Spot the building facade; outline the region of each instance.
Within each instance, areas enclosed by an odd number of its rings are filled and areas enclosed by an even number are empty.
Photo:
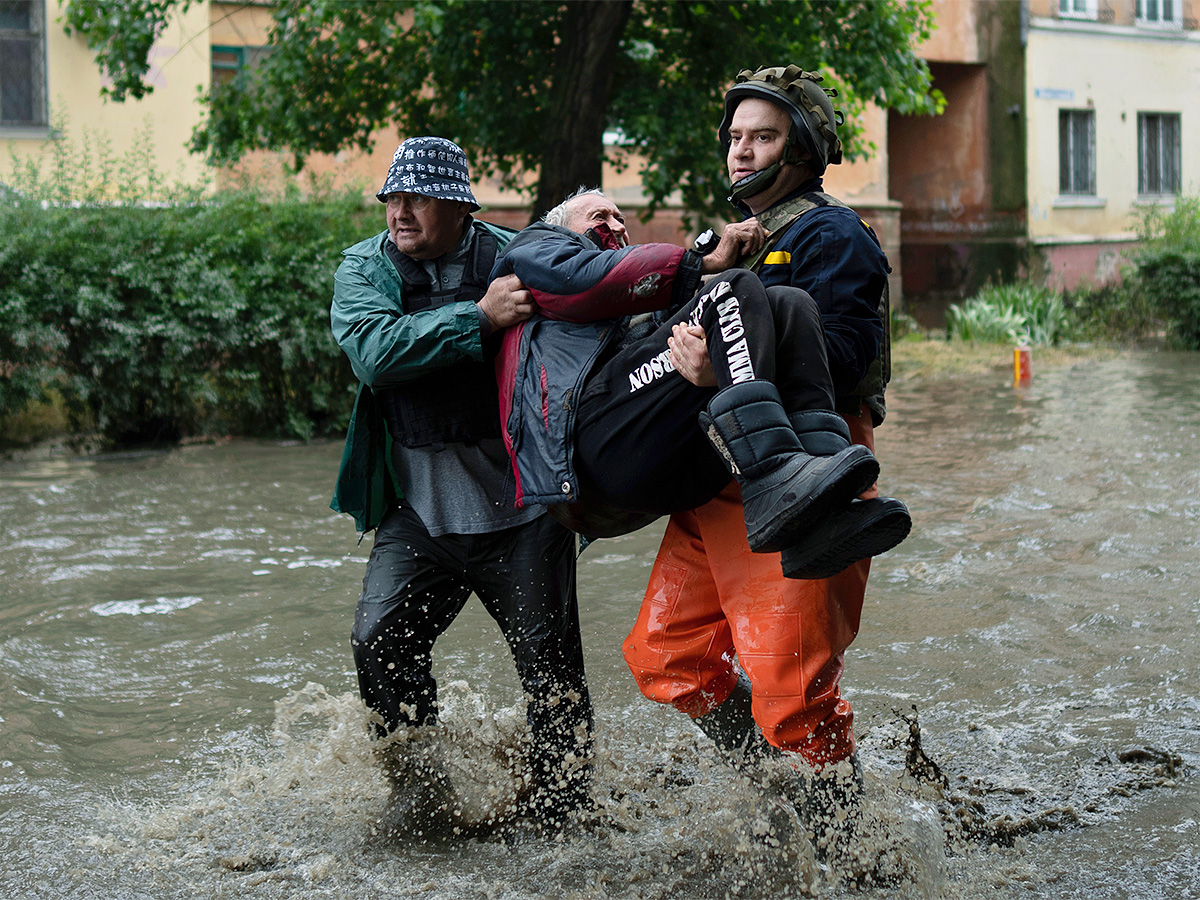
[[[1171,207],[1177,194],[1200,190],[1200,144],[1187,138],[1200,120],[1200,37],[1195,0],[934,0],[938,30],[919,50],[948,100],[945,114],[936,120],[890,114],[888,124],[890,196],[900,203],[905,304],[924,325],[940,324],[946,305],[966,299],[986,283],[1024,277],[1066,290],[1119,279],[1123,255],[1135,244],[1140,216],[1148,206]]]
[[[207,32],[209,15],[207,4],[199,4],[176,16],[152,50],[149,77],[156,90],[140,102],[112,103],[100,98],[105,81],[82,36],[67,35],[59,21],[64,12],[60,0],[6,0],[0,4],[0,183],[12,180],[14,169],[46,157],[46,148],[64,132],[78,157],[78,177],[86,178],[102,169],[102,158],[123,159],[141,152],[153,156],[159,174],[186,185],[201,182],[210,174],[202,158],[188,154],[186,145],[203,112],[196,100],[198,88],[208,86],[211,75],[210,43],[194,38]]]
[[[893,265],[892,298],[929,328],[941,324],[946,306],[967,298],[988,282],[1028,277],[1070,289],[1119,277],[1121,256],[1135,242],[1138,219],[1147,207],[1172,205],[1176,194],[1200,190],[1200,143],[1192,135],[1200,118],[1200,0],[933,0],[936,29],[918,50],[948,102],[942,116],[906,116],[869,107],[860,123],[874,155],[829,169],[825,188],[849,202],[873,225]],[[60,24],[63,0],[7,0],[0,4],[0,151],[0,183],[12,177],[10,169],[46,153],[60,122],[85,153],[100,147],[112,158],[152,146],[158,173],[183,183],[286,177],[281,154],[254,152],[230,169],[213,172],[186,144],[204,114],[197,95],[262,58],[273,18],[267,0],[203,0],[176,14],[152,51],[150,79],[156,90],[140,102],[112,103],[101,100],[102,76],[82,37],[66,34]],[[393,128],[376,133],[374,150],[312,155],[307,172],[372,193],[400,137]],[[476,192],[491,219],[518,227],[528,220],[526,200],[479,178]],[[635,163],[622,169],[606,168],[603,186],[629,212],[644,206]],[[630,216],[633,239],[687,241],[678,210],[667,208],[645,224]]]
[[[1052,285],[1067,288],[1116,278],[1121,254],[1134,241],[1141,213],[1149,206],[1172,206],[1179,192],[1194,193],[1200,186],[1200,148],[1196,130],[1200,122],[1200,32],[1196,22],[1197,3],[1180,0],[1040,0],[1029,4],[1026,56],[1025,102],[1028,133],[1028,233],[1039,275]]]

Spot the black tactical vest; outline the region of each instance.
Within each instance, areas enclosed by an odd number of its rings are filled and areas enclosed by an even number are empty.
[[[483,362],[466,361],[445,367],[394,387],[376,390],[375,394],[394,440],[406,448],[431,447],[440,450],[449,442],[476,444],[482,439],[500,437],[498,397],[493,361],[497,339],[484,342]],[[404,286],[403,296],[404,312],[409,314],[459,301],[477,302],[486,292],[498,247],[497,238],[483,228],[476,228],[460,286],[446,290],[434,284],[421,264],[388,247],[389,257],[398,270]]]
[[[879,354],[858,386],[847,395],[838,397],[836,403],[838,412],[857,416],[863,403],[871,410],[874,426],[881,424],[886,414],[885,389],[891,377],[891,349],[889,284],[886,278],[877,310],[883,326],[883,336]],[[827,206],[848,207],[836,198],[819,191],[811,191],[780,204],[758,215],[758,220],[768,232],[768,237],[762,249],[755,256],[744,261],[742,265],[757,273],[769,253],[791,225],[804,214],[814,209]]]

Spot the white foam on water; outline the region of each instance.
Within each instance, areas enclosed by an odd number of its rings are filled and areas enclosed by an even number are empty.
[[[185,596],[183,597],[159,597],[152,600],[136,600],[113,601],[94,605],[89,609],[92,613],[104,617],[119,615],[164,615],[188,608],[203,602],[203,598],[196,596]]]
[[[706,739],[688,725],[647,745],[643,731],[618,723],[599,728],[593,792],[597,808],[559,834],[518,833],[509,843],[485,838],[409,843],[381,838],[375,828],[389,790],[369,735],[370,715],[355,694],[330,695],[321,685],[312,684],[279,700],[272,732],[258,752],[224,759],[171,796],[152,803],[111,803],[82,841],[97,885],[110,884],[110,895],[168,897],[281,897],[419,896],[431,899],[548,897],[599,898],[978,897],[963,884],[964,867],[977,875],[979,850],[969,848],[937,806],[943,795],[918,779],[868,767],[865,809],[852,854],[827,865],[817,862],[809,836],[790,805],[774,799],[717,759]],[[487,821],[511,804],[521,785],[521,756],[527,735],[521,707],[497,708],[462,682],[450,682],[440,692],[442,721],[419,738],[436,744],[469,821]],[[1017,876],[991,875],[1008,884]]]

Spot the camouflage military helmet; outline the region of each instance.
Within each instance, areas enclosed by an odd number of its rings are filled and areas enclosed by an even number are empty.
[[[735,85],[725,94],[725,112],[719,128],[719,138],[727,153],[731,142],[729,130],[737,106],[744,99],[756,97],[768,100],[785,109],[793,122],[784,161],[794,163],[805,162],[816,175],[821,175],[828,166],[842,162],[842,149],[836,126],[844,123],[844,113],[833,108],[831,98],[837,96],[836,90],[820,88],[821,74],[804,71],[794,64],[784,67],[766,67],[753,71],[746,69],[738,74]]]

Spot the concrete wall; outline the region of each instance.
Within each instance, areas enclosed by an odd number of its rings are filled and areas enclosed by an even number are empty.
[[[926,239],[940,235],[981,235],[989,229],[992,208],[988,153],[987,82],[984,66],[930,63],[936,85],[947,97],[946,111],[940,116],[908,116],[892,113],[889,123],[891,150],[889,175],[892,197],[902,203],[905,236]]]
[[[1024,266],[1025,189],[1022,102],[1024,67],[1020,35],[1021,4],[1000,0],[934,0],[936,30],[917,52],[929,62],[935,86],[946,98],[945,112],[939,117],[888,114],[888,177],[892,199],[900,205],[904,309],[926,327],[940,327],[946,306],[969,296],[989,280],[1013,278]]]
[[[980,4],[974,0],[933,0],[932,7],[935,17],[936,27],[931,35],[919,48],[919,55],[929,62],[981,63],[985,61],[984,47],[979,40],[979,24]]]
[[[1065,290],[1120,283],[1122,276],[1121,267],[1130,262],[1130,255],[1138,244],[1131,241],[1089,241],[1082,243],[1044,243],[1035,246],[1030,274],[1035,281],[1056,289]]]
[[[965,293],[991,274],[979,271],[981,258],[971,249],[975,243],[989,239],[992,216],[988,158],[987,85],[984,67],[972,64],[931,63],[936,85],[947,97],[947,107],[940,117],[891,115],[889,120],[890,156],[890,183],[893,198],[901,205],[901,260],[905,274],[904,305],[907,312],[927,327],[937,326],[946,304],[960,301]]]

